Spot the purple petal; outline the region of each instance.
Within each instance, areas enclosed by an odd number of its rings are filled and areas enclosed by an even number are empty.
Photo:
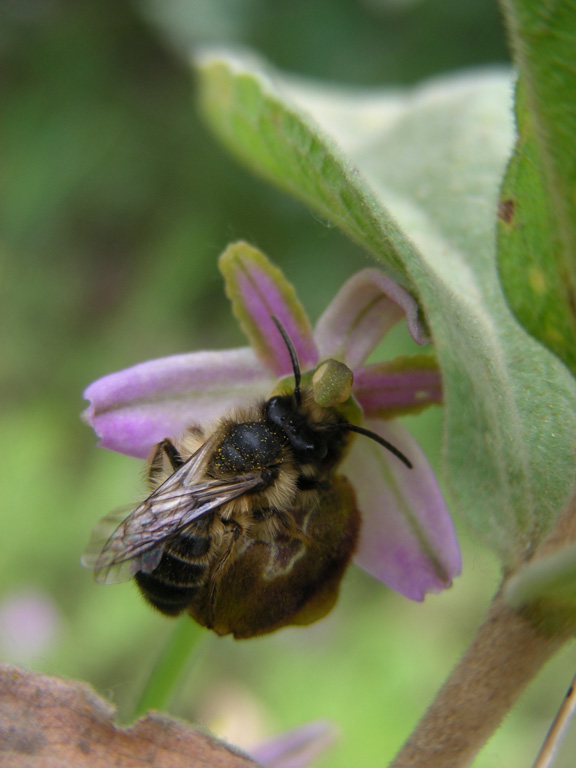
[[[362,364],[388,331],[405,315],[410,333],[418,344],[428,343],[429,339],[420,323],[417,303],[408,292],[377,269],[365,269],[348,280],[337,294],[318,321],[314,335],[322,359],[333,357],[344,362],[353,369]]]
[[[53,645],[62,628],[62,617],[57,605],[48,593],[40,589],[26,589],[7,594],[0,603],[0,650],[3,658],[9,657],[22,663],[30,663],[33,658],[47,653]]]
[[[367,417],[389,418],[408,413],[415,414],[429,405],[442,403],[442,379],[434,357],[422,355],[414,356],[397,358],[393,360],[363,367],[357,370],[354,377],[354,394]]]
[[[453,526],[433,472],[418,444],[400,423],[373,419],[366,421],[365,426],[376,432],[401,450],[412,461],[413,469],[408,468],[378,444],[358,435],[342,470],[354,484],[363,521],[359,547],[354,561],[368,572],[402,594],[414,600],[422,600],[427,592],[439,592],[450,585],[453,577],[460,573],[461,559]]]
[[[329,723],[318,721],[298,728],[262,744],[251,750],[251,755],[266,768],[304,768],[328,747],[332,745],[336,738],[335,729]]]
[[[234,313],[260,360],[277,376],[284,376],[293,372],[289,353],[271,316],[277,317],[285,329],[296,351],[301,368],[305,370],[314,366],[318,359],[318,355],[308,318],[296,295],[294,288],[286,279],[281,271],[276,267],[259,251],[245,243],[241,242],[230,245],[220,258],[219,266],[226,283],[226,293],[232,302]]]
[[[203,425],[238,405],[251,402],[268,393],[272,383],[271,375],[259,362],[250,348],[212,352],[201,352],[171,356],[146,362],[104,377],[91,384],[83,395],[91,403],[82,416],[101,439],[100,446],[143,459],[149,456],[154,446],[164,438],[176,436],[192,425]]]

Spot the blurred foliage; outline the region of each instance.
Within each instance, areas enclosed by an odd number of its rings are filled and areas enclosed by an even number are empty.
[[[306,75],[361,84],[413,82],[434,73],[508,58],[498,11],[492,0],[293,0],[289,3],[248,0],[130,3],[123,0],[1,0],[0,15],[3,186],[0,217],[2,346],[1,394],[3,494],[1,508],[0,602],[21,589],[33,587],[56,601],[59,625],[53,644],[26,658],[6,641],[10,627],[0,627],[0,657],[50,672],[88,679],[128,712],[173,624],[146,608],[131,583],[102,589],[77,562],[93,524],[105,511],[139,497],[141,468],[137,461],[95,449],[95,438],[79,420],[82,388],[96,377],[144,359],[199,348],[221,348],[241,344],[216,267],[216,258],[230,240],[247,238],[281,264],[315,319],[346,276],[367,262],[358,249],[295,202],[249,176],[220,150],[198,119],[184,49],[192,43],[230,41],[253,47],[279,66]],[[342,744],[324,763],[331,766],[378,765],[399,746],[472,633],[498,577],[493,562],[462,532],[466,572],[451,591],[420,605],[407,602],[354,569],[345,582],[341,602],[327,620],[310,629],[289,629],[261,640],[235,643],[206,636],[177,695],[174,713],[197,719],[233,738],[256,739],[315,718],[329,717],[343,730]],[[523,766],[532,760],[567,681],[562,657],[487,751],[483,765]],[[408,420],[437,467],[441,411]],[[401,351],[408,337],[399,331],[386,355]]]

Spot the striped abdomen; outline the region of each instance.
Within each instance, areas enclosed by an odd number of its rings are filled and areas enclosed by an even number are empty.
[[[185,532],[179,534],[165,544],[162,559],[154,571],[149,574],[140,571],[135,575],[135,579],[144,597],[155,607],[163,613],[169,615],[177,615],[203,595],[208,583],[211,562],[210,551],[212,543],[210,530],[213,514],[198,521]]]

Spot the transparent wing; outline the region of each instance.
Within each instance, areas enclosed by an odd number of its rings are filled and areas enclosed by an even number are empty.
[[[94,570],[96,580],[102,583],[115,583],[131,579],[139,570],[149,574],[157,567],[162,556],[165,541],[198,519],[257,487],[261,480],[259,473],[251,473],[228,480],[205,480],[205,469],[214,441],[210,439],[128,516],[122,519],[123,510],[114,512],[102,519],[95,528],[88,546],[81,559],[83,565]]]

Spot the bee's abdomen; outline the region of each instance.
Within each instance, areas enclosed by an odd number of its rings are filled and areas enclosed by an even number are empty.
[[[181,534],[167,544],[160,563],[152,573],[137,572],[135,579],[145,598],[156,608],[167,615],[178,615],[196,600],[206,584],[209,573],[209,565],[198,560],[210,550],[210,537],[199,535],[189,536]]]

